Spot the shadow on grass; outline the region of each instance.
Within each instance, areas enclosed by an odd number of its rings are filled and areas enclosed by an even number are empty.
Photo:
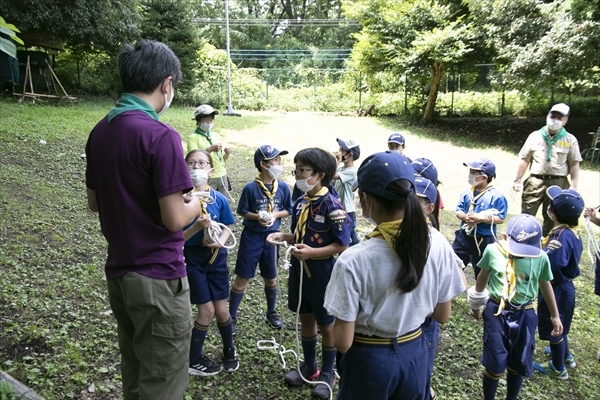
[[[501,117],[495,118],[472,117],[468,118],[440,118],[428,124],[424,124],[419,122],[401,117],[383,117],[377,118],[377,123],[391,131],[406,129],[417,136],[428,139],[447,142],[467,148],[477,148],[496,147],[516,155],[524,143],[530,133],[541,128],[544,123],[544,116],[532,118]],[[595,132],[600,124],[600,119],[587,117],[578,118],[574,117],[568,121],[567,130],[576,136],[579,142],[581,151],[591,146],[592,135],[588,132]],[[598,169],[598,165],[587,163],[586,168]]]

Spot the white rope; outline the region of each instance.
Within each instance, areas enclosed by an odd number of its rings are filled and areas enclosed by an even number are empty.
[[[497,238],[494,232],[494,216],[497,216],[500,212],[496,209],[488,209],[480,212],[486,219],[490,220],[491,230],[492,235],[497,242]],[[477,240],[477,224],[471,225],[465,223],[462,228],[469,236],[473,232],[474,238],[478,251],[480,257],[482,253],[479,244]]]
[[[210,226],[206,228],[205,233],[206,242],[211,243],[218,242],[224,249],[232,249],[237,245],[237,241],[233,233],[230,228],[223,224],[211,220]],[[220,237],[224,229],[228,230],[230,234],[229,237],[233,240],[233,244],[227,246],[226,243],[221,242]]]
[[[275,220],[273,214],[265,210],[259,210],[258,215],[260,220],[267,221],[265,225],[266,227],[270,227],[274,224]]]
[[[217,200],[211,196],[209,191],[203,191],[205,190],[197,191],[193,190],[192,195],[196,197],[201,201],[208,205],[212,204]]]
[[[469,306],[471,310],[482,310],[485,306],[489,298],[489,292],[486,287],[482,292],[477,292],[475,286],[473,286],[467,290],[467,299]]]
[[[298,326],[302,296],[303,278],[304,272],[301,266],[300,269],[299,296],[296,312],[295,325],[296,351],[288,350],[282,345],[283,339],[284,318],[282,312],[282,328],[280,332],[279,342],[275,341],[274,337],[270,340],[259,340],[257,343],[257,350],[277,350],[278,361],[285,371],[286,365],[284,355],[290,353],[296,358],[296,368],[302,380],[309,385],[316,385],[321,384],[326,386],[329,391],[329,399],[333,400],[333,388],[329,386],[326,382],[316,381],[309,381],[303,376],[300,370],[300,360],[298,356],[300,353],[300,343]],[[288,247],[287,242],[270,242],[287,248],[282,267],[283,270],[289,270],[291,263],[291,251],[298,248],[294,246]],[[276,275],[280,304],[282,303],[281,294],[281,290],[279,290],[279,277]],[[338,379],[340,377],[336,374]]]
[[[595,261],[596,257],[600,257],[600,247],[594,231],[593,225],[591,221],[591,217],[589,216],[585,218],[585,224],[584,224],[587,235],[587,251],[590,259],[592,272],[594,272],[595,266]]]

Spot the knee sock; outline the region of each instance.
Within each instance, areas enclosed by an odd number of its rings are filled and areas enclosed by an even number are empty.
[[[565,357],[566,357],[571,354],[569,346],[568,335],[564,335],[563,339],[565,344]]]
[[[217,321],[218,329],[222,339],[223,343],[224,352],[228,349],[234,347],[233,340],[233,329],[232,318],[230,317],[226,322],[222,324]]]
[[[194,326],[192,331],[192,335],[190,349],[189,361],[190,365],[196,364],[202,356],[202,352],[203,346],[207,333],[209,325],[202,325],[195,321]]]
[[[314,369],[317,369],[316,362],[316,355],[317,335],[310,337],[306,337],[302,336],[302,345],[304,357],[304,360],[306,364]]]
[[[507,382],[507,389],[506,400],[516,400],[521,388],[523,380],[523,376],[520,375],[513,370],[508,367]]]
[[[561,371],[564,367],[564,361],[566,354],[565,350],[566,346],[566,342],[562,339],[557,343],[550,343],[551,352],[552,356],[552,363],[556,370]]]
[[[271,313],[275,311],[275,307],[277,292],[277,287],[276,285],[272,286],[269,286],[265,285],[264,290],[266,298],[267,304],[267,314]]]
[[[244,290],[238,290],[232,287],[230,291],[229,307],[229,311],[231,316],[235,321],[237,318],[237,312],[240,304],[242,300],[244,294]]]
[[[335,362],[337,352],[335,347],[322,345],[322,366],[321,370],[328,373],[334,373],[333,367]]]
[[[483,376],[483,384],[484,400],[494,400],[498,384],[498,382],[502,375],[496,375],[491,373],[486,369]]]

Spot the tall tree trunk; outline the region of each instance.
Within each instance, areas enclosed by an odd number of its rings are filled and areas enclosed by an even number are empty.
[[[284,10],[288,17],[288,19],[295,19],[296,17],[290,0],[282,0],[281,2]]]
[[[436,61],[435,61],[430,68],[431,78],[430,89],[429,93],[426,108],[422,120],[424,122],[429,122],[433,117],[434,112],[441,80],[446,71],[446,67],[442,64]]]

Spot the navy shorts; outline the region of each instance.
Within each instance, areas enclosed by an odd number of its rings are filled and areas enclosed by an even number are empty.
[[[314,314],[316,321],[319,326],[326,326],[334,322],[334,316],[328,314],[323,306],[326,288],[330,279],[333,267],[335,261],[333,257],[318,260],[312,259],[306,261],[310,275],[309,276],[299,260],[292,256],[292,265],[289,271],[288,288],[288,307],[291,311],[296,312],[298,308],[298,302],[300,291],[300,273],[303,273],[302,292],[302,296],[300,308],[300,314]]]
[[[566,281],[559,285],[552,286],[561,322],[563,326],[563,334],[559,336],[552,336],[551,333],[553,329],[550,312],[546,302],[541,294],[538,297],[538,310],[539,326],[538,324],[539,338],[542,340],[547,340],[553,343],[557,343],[566,336],[569,332],[574,313],[575,303],[575,288],[572,281]]]
[[[428,369],[430,377],[433,373],[435,355],[438,342],[439,334],[439,323],[430,317],[426,317],[425,321],[421,327],[425,338],[428,351],[429,369]]]
[[[503,374],[507,367],[526,377],[530,377],[533,372],[533,357],[535,346],[534,334],[538,324],[538,318],[533,308],[521,310],[514,310],[509,306],[503,310],[499,316],[494,316],[500,306],[490,299],[487,304],[483,313],[484,328],[483,339],[483,354],[481,360],[482,365],[490,372],[497,375]]]
[[[342,356],[341,363],[342,369],[337,398],[346,400],[359,399],[381,400],[394,399],[400,400],[407,399],[415,399],[422,400],[430,398],[430,376],[428,372],[428,350],[425,336],[422,334],[408,342],[383,345],[367,345],[354,342],[348,351]]]
[[[256,267],[258,263],[261,272],[261,276],[266,279],[273,279],[277,277],[276,269],[278,261],[279,246],[273,247],[266,240],[267,236],[274,232],[257,232],[244,228],[242,232],[239,244],[237,260],[236,261],[235,274],[242,278],[249,279],[255,277]]]
[[[190,289],[190,299],[192,304],[205,304],[211,301],[223,300],[229,298],[229,274],[227,264],[227,249],[222,248],[218,249],[218,253],[214,261],[210,263],[213,256],[213,250],[202,246],[187,246],[183,248]]]
[[[487,245],[495,242],[494,236],[483,236],[477,235],[477,241],[475,240],[475,236],[471,236],[466,233],[464,229],[455,230],[455,239],[452,245],[452,247],[455,253],[463,262],[465,266],[469,263],[472,263],[475,273],[475,277],[478,276],[480,269],[477,265],[480,260]]]

